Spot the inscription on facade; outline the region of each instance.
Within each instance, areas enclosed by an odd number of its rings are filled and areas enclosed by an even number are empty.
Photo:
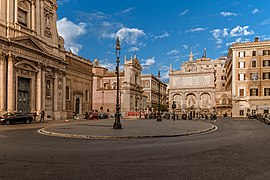
[[[182,87],[185,88],[196,86],[201,86],[206,87],[211,85],[211,77],[209,76],[196,76],[192,77],[188,76],[190,77],[180,77],[180,78],[178,77],[172,78],[172,83],[173,87],[178,88]]]

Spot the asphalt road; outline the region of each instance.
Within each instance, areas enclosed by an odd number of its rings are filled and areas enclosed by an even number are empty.
[[[25,179],[29,180],[50,179],[62,179],[66,180],[73,179],[118,179],[116,180],[125,179],[129,180],[136,179],[162,179],[166,180],[177,179],[203,179],[212,180],[234,179],[238,180],[245,179],[268,180],[270,176],[270,126],[254,120],[241,120],[219,119],[214,124],[218,126],[218,130],[212,133],[201,135],[182,137],[161,138],[147,139],[117,139],[103,140],[72,139],[66,138],[45,136],[37,133],[37,129],[20,129],[16,130],[0,131],[0,180],[13,179]]]

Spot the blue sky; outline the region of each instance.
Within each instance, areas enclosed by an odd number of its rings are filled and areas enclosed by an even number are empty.
[[[66,49],[92,61],[96,58],[100,60],[100,64],[110,69],[114,69],[115,63],[115,38],[119,35],[121,42],[121,62],[122,64],[125,53],[128,58],[135,53],[143,66],[143,73],[150,73],[157,75],[158,69],[160,69],[163,80],[168,80],[168,71],[171,62],[173,65],[173,69],[179,69],[181,64],[188,60],[188,55],[191,50],[197,59],[203,55],[203,48],[207,48],[207,56],[213,59],[226,55],[228,47],[235,42],[240,42],[253,41],[255,37],[259,37],[261,41],[266,40],[270,40],[270,1],[266,0],[157,0],[58,0],[58,21],[57,23],[59,34],[64,37]]]

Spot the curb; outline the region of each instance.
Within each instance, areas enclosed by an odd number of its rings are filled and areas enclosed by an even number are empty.
[[[68,138],[87,139],[136,139],[151,138],[155,138],[170,137],[189,136],[195,135],[208,133],[216,131],[218,128],[218,127],[214,125],[213,124],[211,128],[202,130],[185,133],[168,135],[157,135],[133,136],[105,136],[107,135],[101,136],[89,135],[71,134],[67,134],[51,132],[46,130],[46,128],[39,129],[37,132],[40,134],[49,136],[60,137]]]

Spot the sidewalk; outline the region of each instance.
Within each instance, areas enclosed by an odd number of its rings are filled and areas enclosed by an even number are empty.
[[[217,129],[217,127],[209,123],[201,121],[187,120],[175,120],[177,121],[169,120],[163,120],[162,122],[158,122],[154,119],[121,119],[122,129],[113,129],[114,119],[103,119],[101,120],[91,120],[77,121],[73,123],[59,124],[52,124],[47,127],[38,130],[38,132],[45,135],[62,137],[77,138],[95,139],[118,138],[143,138],[166,137],[185,136],[209,132],[213,131]]]

